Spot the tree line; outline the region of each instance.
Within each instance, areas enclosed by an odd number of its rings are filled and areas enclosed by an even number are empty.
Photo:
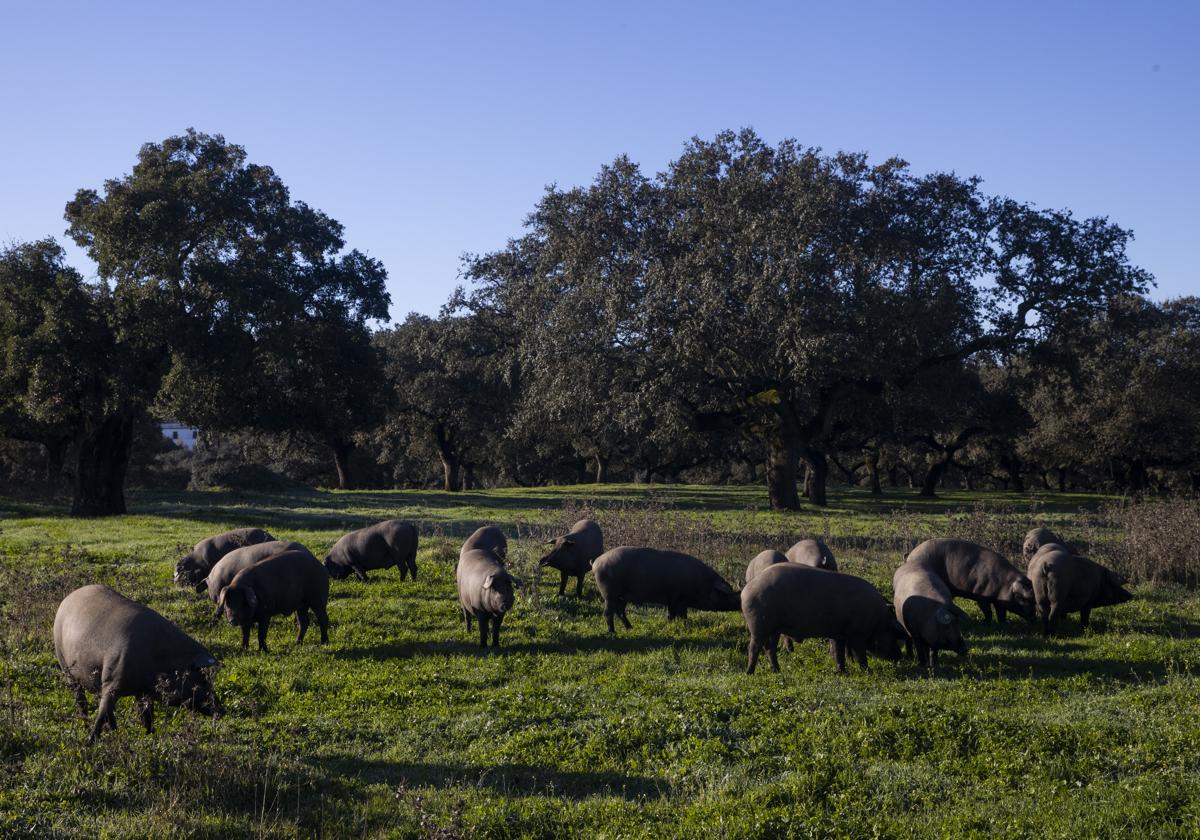
[[[979,180],[950,173],[916,174],[903,162],[766,141],[748,130],[691,140],[664,172],[649,176],[625,156],[603,167],[586,187],[547,189],[517,234],[496,252],[464,256],[461,286],[436,318],[414,314],[389,328],[385,267],[345,243],[341,224],[292,197],[278,176],[222,137],[192,132],[142,147],[131,173],[79,192],[66,206],[67,233],[98,265],[99,282],[85,282],[52,239],[11,245],[0,254],[0,436],[40,444],[52,474],[71,461],[74,514],[121,513],[135,424],[149,414],[195,424],[211,437],[243,434],[325,452],[337,485],[425,485],[436,475],[444,489],[614,479],[764,481],[776,509],[825,504],[831,478],[884,492],[884,484],[910,484],[931,495],[950,477],[973,486],[1117,487],[1138,493],[1171,483],[1200,487],[1200,306],[1194,297],[1155,303],[1145,297],[1153,279],[1126,257],[1131,233],[1104,218],[1083,218],[984,193]]]

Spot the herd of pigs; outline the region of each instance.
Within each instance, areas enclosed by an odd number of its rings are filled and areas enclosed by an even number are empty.
[[[629,603],[665,605],[669,619],[686,618],[688,610],[741,611],[750,633],[747,672],[752,674],[762,650],[776,672],[779,639],[828,638],[838,671],[844,671],[847,651],[865,670],[868,653],[890,660],[900,659],[900,641],[926,668],[935,668],[939,650],[967,653],[955,596],[976,601],[989,622],[994,608],[1001,623],[1009,610],[1031,620],[1039,614],[1046,636],[1065,613],[1078,612],[1085,627],[1092,609],[1130,600],[1122,576],[1080,555],[1073,546],[1045,528],[1031,530],[1023,543],[1028,575],[1021,572],[998,553],[963,539],[932,539],[918,545],[894,573],[892,604],[868,581],[839,571],[833,554],[820,539],[803,539],[785,553],[767,550],[750,560],[740,593],[703,561],[682,552],[626,546],[604,551],[600,525],[587,518],[556,539],[538,565],[560,572],[559,595],[564,597],[569,578],[576,578],[575,596],[582,597],[586,573],[593,573],[610,634],[616,617],[629,629],[626,607]],[[329,578],[367,580],[367,572],[393,567],[416,580],[418,532],[412,523],[389,519],[339,538],[322,563],[300,543],[278,540],[260,528],[244,528],[205,539],[175,565],[175,583],[205,592],[215,605],[214,624],[222,617],[241,630],[244,650],[256,625],[259,649],[265,653],[271,617],[295,614],[300,644],[314,615],[324,644],[328,638]],[[221,712],[209,678],[218,661],[199,643],[161,615],[101,584],[72,591],[59,605],[53,628],[56,655],[85,719],[88,692],[98,695],[98,710],[87,741],[116,726],[115,707],[119,696],[135,696],[147,731],[152,732],[154,699],[210,715]],[[476,530],[461,547],[456,570],[458,599],[468,633],[478,621],[480,645],[499,647],[501,622],[514,603],[515,581],[506,570],[507,540],[500,528],[489,526]]]

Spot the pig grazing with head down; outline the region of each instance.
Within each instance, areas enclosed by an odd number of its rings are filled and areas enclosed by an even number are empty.
[[[501,558],[493,550],[463,547],[456,569],[456,578],[459,601],[464,617],[467,631],[471,631],[473,618],[479,621],[480,645],[486,647],[490,622],[493,648],[500,648],[499,636],[502,620],[514,603],[514,583],[507,571]]]
[[[196,585],[197,592],[207,591],[209,597],[215,604],[221,590],[231,582],[238,572],[252,566],[269,557],[287,550],[307,550],[303,545],[296,542],[283,540],[273,540],[236,549],[227,554],[216,563],[205,579]]]
[[[620,547],[608,551],[595,560],[592,566],[598,588],[605,603],[604,613],[609,632],[615,632],[614,617],[619,617],[627,629],[632,629],[625,612],[628,604],[658,604],[667,606],[669,619],[686,618],[688,609],[715,611],[736,611],[741,608],[739,597],[719,574],[695,557],[679,552],[636,547]]]
[[[221,710],[205,670],[219,666],[214,657],[200,644],[154,610],[130,600],[105,585],[91,585],[75,590],[62,601],[56,613],[53,629],[55,652],[60,666],[72,686],[81,715],[87,717],[86,691],[99,695],[97,714],[87,742],[97,739],[106,724],[116,730],[115,706],[120,696],[137,696],[146,732],[153,731],[153,700],[207,714],[217,714]]]
[[[417,574],[416,560],[418,539],[417,529],[413,524],[397,519],[391,519],[346,534],[337,541],[324,560],[324,566],[332,578],[341,580],[353,573],[362,581],[367,581],[366,571],[387,568],[394,566],[399,568],[401,581],[410,573],[414,582]]]
[[[775,550],[764,550],[754,557],[747,566],[745,573],[745,583],[750,583],[753,578],[769,567],[776,564],[788,562],[788,558],[783,554]]]
[[[1027,532],[1023,542],[1022,551],[1023,557],[1027,566],[1034,556],[1043,546],[1053,544],[1060,545],[1075,554],[1075,547],[1052,531],[1043,527],[1037,527]]]
[[[915,643],[918,662],[930,669],[936,667],[938,650],[951,649],[961,656],[966,654],[968,649],[958,622],[966,617],[962,610],[953,604],[953,597],[948,587],[935,575],[923,568],[905,563],[896,570],[893,579],[893,592],[895,614],[907,633],[906,652],[911,653]]]
[[[593,561],[604,552],[602,533],[599,524],[590,519],[582,519],[575,523],[566,534],[548,542],[553,547],[539,562],[539,567],[551,567],[560,571],[559,597],[565,595],[565,588],[569,577],[577,578],[576,597],[582,597],[585,575],[591,568]]]
[[[794,639],[823,638],[833,639],[833,653],[839,672],[844,672],[847,648],[862,668],[867,669],[867,651],[891,661],[900,659],[898,640],[907,635],[883,597],[868,581],[851,575],[837,574],[795,563],[771,564],[742,589],[740,600],[741,609],[750,633],[747,673],[754,673],[759,654],[765,648],[773,671],[778,671],[777,649],[780,634]]]
[[[491,552],[502,561],[506,560],[507,552],[507,540],[501,529],[495,526],[484,526],[473,532],[464,543],[460,550],[460,558],[469,550],[479,549]]]
[[[906,562],[927,570],[938,577],[949,589],[954,596],[970,598],[979,604],[985,621],[991,621],[992,605],[996,607],[998,621],[1004,622],[1007,611],[1011,610],[1027,618],[1033,619],[1035,608],[1032,585],[1027,577],[1014,567],[1000,554],[966,540],[954,539],[932,539],[919,544],[906,558]]]
[[[216,563],[227,554],[240,547],[271,541],[276,539],[263,529],[257,528],[241,528],[202,540],[196,544],[192,551],[177,561],[174,576],[174,582],[182,586],[197,586],[208,574]]]
[[[231,624],[242,628],[242,649],[248,648],[251,625],[258,624],[258,643],[260,651],[267,652],[267,633],[271,617],[295,613],[298,627],[297,644],[301,644],[309,623],[309,609],[315,614],[319,625],[322,645],[328,641],[328,619],[326,610],[329,590],[329,576],[318,560],[306,549],[281,552],[239,572],[219,594],[216,607]]]
[[[799,564],[831,571],[837,571],[838,567],[833,555],[827,545],[821,539],[803,539],[791,546],[785,554],[788,561]]]
[[[1051,635],[1059,619],[1065,614],[1079,611],[1081,627],[1088,627],[1091,610],[1098,607],[1114,605],[1129,601],[1134,595],[1124,588],[1127,579],[1117,573],[1089,559],[1073,554],[1064,547],[1054,544],[1047,544],[1040,549],[1030,563],[1029,570],[1045,636]]]

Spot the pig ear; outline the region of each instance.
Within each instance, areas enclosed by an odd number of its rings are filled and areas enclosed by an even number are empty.
[[[903,625],[899,621],[892,617],[891,624],[893,633],[899,638],[908,638],[909,634]]]
[[[575,540],[568,538],[563,538],[563,544],[568,546],[575,545]]]
[[[716,584],[715,587],[718,592],[725,594],[733,594],[733,591],[727,582],[723,580],[719,580]]]
[[[945,609],[960,620],[967,620],[968,618],[967,614],[960,608],[956,604],[950,603],[945,606]]]
[[[216,607],[218,611],[222,610],[225,606],[226,596],[228,585],[221,588],[216,601]]]
[[[1124,576],[1112,570],[1107,570],[1107,575],[1111,583],[1118,586],[1124,586],[1127,582],[1127,578]]]
[[[495,575],[490,573],[485,579],[483,585],[483,589],[491,589],[494,583]]]

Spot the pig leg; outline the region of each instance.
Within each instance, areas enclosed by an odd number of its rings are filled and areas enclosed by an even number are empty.
[[[860,668],[865,671],[870,669],[868,667],[867,655],[865,647],[857,647],[852,649],[854,657]]]
[[[792,637],[788,636],[784,636],[784,647],[788,652],[792,652],[794,649],[794,641]]]
[[[930,662],[930,650],[929,645],[918,639],[915,643],[918,663],[922,666],[927,668],[931,667]]]
[[[760,647],[759,641],[752,635],[747,650],[747,663],[746,674],[753,674],[755,670],[759,653]]]
[[[488,630],[488,616],[479,616],[480,644],[483,647],[487,648]]]
[[[984,622],[989,624],[992,620],[992,609],[990,603],[985,601],[978,601],[982,613]]]
[[[491,621],[492,627],[492,642],[493,648],[500,648],[500,643],[499,639],[502,616],[494,616]]]
[[[906,659],[912,657],[914,652],[913,642],[911,638],[905,638],[905,652],[904,654]]]
[[[576,598],[583,598],[584,579],[584,575],[577,575],[577,579]]]
[[[415,560],[415,554],[405,561],[409,571],[411,580],[415,582],[417,578],[417,566]]]
[[[250,624],[248,623],[242,627],[242,642],[241,646],[243,650],[248,649],[250,633]]]
[[[1001,624],[1005,623],[1007,612],[1006,608],[998,604],[995,605],[997,623]]]
[[[320,639],[322,645],[328,642],[328,630],[329,624],[326,606],[314,606],[313,611],[316,617],[320,631],[321,639]]]
[[[366,583],[368,579],[364,569],[357,566],[352,567],[354,573],[359,580]]]
[[[114,732],[116,729],[115,707],[117,700],[115,692],[102,690],[97,711],[96,717],[86,743],[91,744],[99,737],[106,723]]]
[[[83,688],[75,683],[72,687],[75,698],[77,710],[82,718],[88,718],[88,707],[86,694]]]
[[[139,698],[139,711],[142,722],[148,735],[153,733],[153,719],[154,715],[153,706],[153,697],[150,695],[144,695]]]
[[[1090,613],[1090,608],[1082,608],[1080,611],[1080,622],[1081,628],[1085,629],[1089,627]]]
[[[778,673],[780,669],[777,656],[779,637],[777,634],[773,634],[767,639],[766,648],[768,657],[772,671]]]
[[[833,652],[837,668],[836,669],[838,673],[846,673],[846,668],[845,663],[846,645],[843,640],[833,640]]]
[[[560,571],[560,580],[559,597],[563,597],[565,594],[565,590],[568,578],[568,574],[564,571]]]
[[[937,668],[939,650],[935,648],[930,648],[929,653],[929,666],[931,670]]]
[[[296,612],[296,621],[298,629],[298,633],[296,641],[297,645],[301,644],[310,622],[308,608],[302,607]]]
[[[463,613],[465,621],[466,629],[468,632],[472,632],[472,615],[468,610],[464,608]]]
[[[258,621],[258,644],[260,652],[268,653],[267,640],[267,634],[269,626],[270,618],[265,616]]]

